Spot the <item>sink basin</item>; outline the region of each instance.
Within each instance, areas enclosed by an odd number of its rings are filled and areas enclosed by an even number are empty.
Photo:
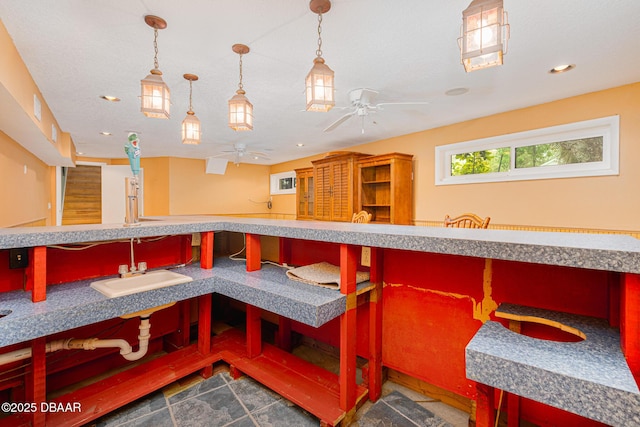
[[[167,270],[155,270],[140,275],[122,278],[113,278],[92,282],[90,286],[108,297],[117,297],[151,290],[175,285],[192,281],[191,277]]]

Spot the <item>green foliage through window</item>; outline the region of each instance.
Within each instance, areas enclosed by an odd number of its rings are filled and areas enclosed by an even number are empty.
[[[503,147],[503,148],[484,150],[466,153],[457,154],[451,156],[451,176],[455,176],[476,174],[500,172],[505,172],[509,170],[510,166],[510,147]]]
[[[603,136],[580,139],[519,147],[515,148],[515,168],[525,168],[549,166],[583,163],[599,162],[603,160]]]

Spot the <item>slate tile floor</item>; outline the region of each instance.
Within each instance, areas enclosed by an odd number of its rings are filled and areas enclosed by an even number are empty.
[[[131,427],[135,426],[172,427],[176,426],[209,427],[293,427],[318,426],[320,420],[248,377],[234,381],[225,371],[205,380],[193,376],[190,384],[175,384],[145,397],[99,419],[89,425],[99,427]],[[368,402],[359,411],[352,427],[412,427],[416,426],[431,427],[467,427],[467,414],[438,403],[428,409],[413,400],[430,402],[429,398],[387,381],[383,390],[384,397],[374,404]]]

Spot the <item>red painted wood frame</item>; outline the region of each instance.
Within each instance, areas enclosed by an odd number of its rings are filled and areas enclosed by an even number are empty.
[[[214,251],[214,233],[211,231],[201,233],[201,245],[200,264],[202,269],[213,269]]]
[[[348,413],[354,409],[356,404],[356,353],[357,299],[356,289],[357,247],[352,245],[340,244],[340,292],[346,295],[346,309],[340,318],[340,373],[339,377],[340,385],[340,405],[341,409]]]
[[[29,250],[30,254],[30,260],[29,265],[27,268],[27,278],[26,289],[30,289],[32,292],[32,302],[40,302],[46,300],[46,247],[40,246],[38,247],[34,247]]]
[[[368,384],[369,392],[369,399],[374,402],[380,398],[382,386],[382,312],[383,264],[383,250],[380,248],[371,248],[370,282],[374,284],[375,288],[369,292],[369,354],[368,369],[369,380]]]
[[[636,274],[623,274],[621,294],[621,319],[620,324],[621,344],[622,350],[626,358],[628,364],[637,382],[640,382],[640,282],[640,275]]]

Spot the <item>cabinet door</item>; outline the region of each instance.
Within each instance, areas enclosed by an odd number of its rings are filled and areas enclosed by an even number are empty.
[[[297,179],[297,191],[298,195],[297,200],[297,218],[304,218],[307,214],[307,197],[308,192],[307,189],[308,183],[306,174],[300,174]]]
[[[309,172],[307,176],[307,187],[306,189],[307,195],[306,199],[307,203],[307,217],[312,219],[315,214],[314,205],[314,177],[312,172]]]
[[[314,168],[315,186],[315,213],[314,218],[321,220],[331,220],[331,164],[324,164]]]
[[[332,176],[331,199],[332,204],[331,209],[331,220],[336,221],[350,221],[353,209],[352,206],[352,182],[350,170],[350,163],[342,161],[332,164],[331,173]]]

